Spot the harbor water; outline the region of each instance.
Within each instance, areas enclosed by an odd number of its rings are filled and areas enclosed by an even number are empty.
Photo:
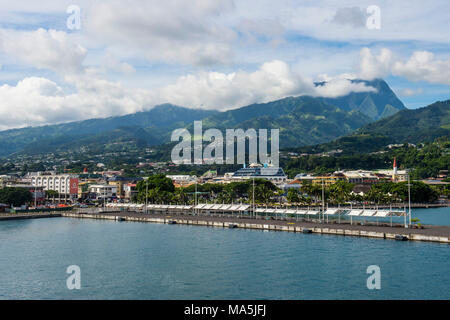
[[[450,299],[450,248],[448,244],[387,240],[353,237],[190,226],[64,218],[0,221],[0,299],[290,299]],[[416,209],[413,213],[425,224],[449,225],[450,208]],[[69,290],[65,281],[70,275],[65,272],[70,265],[80,266],[81,290]],[[367,268],[374,265],[380,268],[381,289],[369,290],[367,286]]]

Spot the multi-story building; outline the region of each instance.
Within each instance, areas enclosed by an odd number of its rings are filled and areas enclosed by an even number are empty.
[[[122,199],[125,198],[125,190],[124,188],[127,184],[132,183],[136,183],[139,181],[143,180],[142,178],[124,177],[116,176],[108,179],[108,184],[114,186],[116,186],[117,190],[117,197]]]
[[[117,187],[115,186],[103,184],[96,184],[98,185],[93,185],[89,186],[89,193],[92,198],[99,200],[109,199],[113,199],[117,197]]]
[[[57,192],[59,196],[56,198],[60,201],[64,200],[67,201],[75,201],[78,197],[78,185],[79,181],[77,175],[65,174],[59,174],[43,172],[36,172],[34,173],[28,173],[26,177],[32,186],[42,186],[45,191],[53,190]]]
[[[125,185],[124,184],[124,189],[125,197],[124,195],[125,200],[132,201],[134,196],[137,195],[138,192],[136,188],[137,186],[137,184],[135,183],[129,183]]]

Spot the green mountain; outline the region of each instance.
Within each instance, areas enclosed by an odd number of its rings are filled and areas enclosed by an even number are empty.
[[[224,129],[231,128],[280,129],[280,147],[298,146],[314,144],[328,141],[337,137],[345,135],[370,122],[370,118],[357,111],[346,111],[334,106],[329,105],[323,102],[319,99],[306,96],[299,97],[291,97],[267,103],[259,104],[254,104],[234,110],[228,111],[213,115],[203,120],[203,128],[213,128]]]
[[[227,129],[235,128],[280,129],[280,147],[294,147],[324,143],[348,134],[372,121],[374,117],[379,117],[403,109],[403,105],[382,79],[365,83],[377,88],[378,92],[362,93],[352,93],[344,97],[331,99],[305,96],[297,97],[290,97],[267,103],[254,104],[225,112],[209,111],[184,108],[168,104],[157,106],[148,111],[122,116],[88,120],[54,125],[9,130],[0,132],[0,156],[38,154],[65,151],[94,154],[123,151],[150,146],[162,145],[170,143],[170,134],[176,128],[187,127],[191,132],[194,120],[203,120],[204,129],[210,128]]]
[[[391,116],[366,125],[349,135],[324,144],[302,148],[303,152],[321,152],[339,149],[349,153],[356,152],[368,152],[377,150],[389,144],[413,143],[414,144],[433,141],[437,138],[443,137],[450,138],[450,100],[439,101],[425,107],[409,110],[403,110]]]
[[[345,96],[336,98],[321,98],[322,101],[326,103],[340,108],[347,111],[351,111],[352,110],[361,112],[373,120],[376,120],[390,116],[401,110],[406,109],[404,105],[397,97],[384,80],[380,79],[376,79],[371,81],[359,80],[353,80],[353,82],[359,83],[363,83],[376,89],[376,92],[353,92]],[[320,83],[316,85],[322,85],[325,83]]]
[[[163,104],[155,107],[148,111],[131,114],[123,116],[95,119],[52,125],[14,129],[0,132],[0,156],[6,156],[17,152],[34,153],[41,153],[52,152],[59,149],[68,149],[81,146],[90,147],[98,147],[95,145],[118,144],[128,142],[151,145],[159,144],[164,142],[162,134],[179,127],[184,127],[196,120],[200,120],[210,115],[217,113],[217,111],[211,111],[190,109],[169,104]]]

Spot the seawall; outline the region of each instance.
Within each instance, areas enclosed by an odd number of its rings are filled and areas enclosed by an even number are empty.
[[[64,212],[60,214],[64,217],[96,219],[123,221],[143,222],[169,224],[178,224],[204,226],[224,228],[236,228],[275,231],[279,231],[303,233],[310,233],[334,235],[365,237],[383,239],[424,241],[442,243],[450,243],[450,227],[440,226],[428,226],[424,229],[408,229],[396,227],[384,227],[336,224],[322,224],[318,225],[313,223],[291,221],[246,219],[204,216],[162,216],[130,212],[119,212],[92,214],[84,214]]]

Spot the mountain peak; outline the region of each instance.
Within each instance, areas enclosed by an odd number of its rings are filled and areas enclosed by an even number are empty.
[[[352,82],[359,83],[363,83],[367,86],[377,89],[377,92],[352,92],[345,96],[334,98],[321,98],[324,102],[348,111],[355,110],[364,114],[373,120],[376,120],[390,116],[401,110],[407,109],[384,80],[380,78],[378,78],[371,80],[353,79]]]

